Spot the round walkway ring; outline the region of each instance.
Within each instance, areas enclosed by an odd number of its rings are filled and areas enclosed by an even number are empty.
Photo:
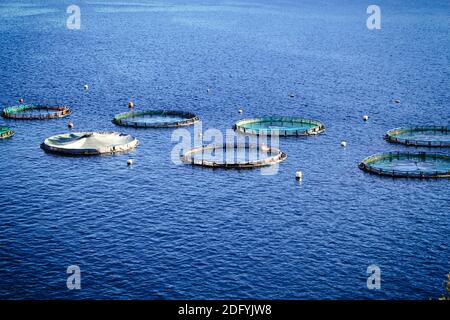
[[[238,169],[245,169],[254,168],[273,165],[283,161],[287,158],[287,155],[278,149],[264,145],[260,146],[252,144],[241,144],[229,143],[227,144],[221,144],[217,145],[215,144],[198,147],[191,149],[181,156],[181,161],[187,164],[199,166],[215,168]],[[228,159],[225,153],[231,150],[236,153],[240,149],[244,149],[244,155],[248,151],[249,155],[248,159],[232,161],[227,161]],[[252,152],[258,156],[258,153],[267,153],[266,157],[259,159],[250,159]],[[216,154],[216,156],[205,158],[205,152],[209,156],[212,152]],[[222,154],[221,160],[216,158]],[[201,155],[201,157],[197,159],[196,155]]]
[[[263,134],[269,136],[276,133],[280,136],[304,136],[315,135],[324,132],[325,128],[324,124],[319,121],[294,117],[262,117],[260,118],[243,119],[235,123],[234,130],[246,134],[258,135]]]
[[[429,126],[431,127],[422,127],[400,128],[396,128],[388,131],[385,136],[385,139],[389,141],[389,142],[403,144],[410,146],[433,147],[450,147],[450,132],[449,127]]]
[[[391,152],[387,153],[381,153],[373,155],[365,159],[359,164],[359,168],[367,172],[383,176],[414,178],[450,178],[450,155],[438,153],[427,153],[421,152],[417,153],[397,152]]]
[[[41,144],[41,148],[48,152],[69,155],[81,156],[86,155],[90,155],[111,154],[128,151],[136,148],[139,143],[137,139],[132,136],[115,132],[80,132],[76,133],[70,133],[52,136],[48,138]]]
[[[44,120],[49,119],[62,118],[70,115],[71,111],[69,107],[65,106],[55,106],[33,105],[17,105],[19,106],[14,106],[3,109],[2,116],[6,118],[18,120]]]
[[[155,110],[153,111],[135,111],[118,114],[113,119],[113,123],[122,126],[141,128],[167,128],[185,126],[191,125],[200,120],[199,117],[192,113],[179,111],[173,111]]]
[[[5,139],[10,137],[14,135],[16,133],[8,127],[6,126],[0,126],[0,139]]]

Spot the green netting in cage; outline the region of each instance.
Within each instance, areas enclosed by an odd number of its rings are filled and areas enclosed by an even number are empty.
[[[10,128],[6,126],[0,126],[0,139],[4,139],[12,136],[16,133]]]
[[[359,164],[359,168],[365,171],[379,175],[395,177],[422,178],[450,178],[450,156],[445,154],[437,153],[427,153],[421,152],[417,153],[395,152],[390,152],[388,153],[381,153],[373,155],[365,159]]]
[[[388,131],[385,136],[385,139],[391,142],[403,144],[412,146],[435,147],[450,147],[450,132],[448,127],[429,126],[431,127],[428,127],[396,128]]]
[[[33,105],[17,105],[19,106],[14,106],[3,109],[2,116],[5,118],[20,120],[42,120],[49,119],[60,118],[68,116],[71,112],[70,108],[63,106],[55,106]]]
[[[300,118],[296,117],[262,117],[260,118],[244,119],[235,123],[234,128],[237,131],[242,133],[260,135],[260,134],[269,135],[277,134],[281,136],[305,136],[318,134],[324,132],[325,126],[320,121]]]
[[[113,123],[123,126],[142,128],[164,128],[184,126],[191,125],[200,120],[199,117],[192,113],[179,111],[169,111],[157,110],[155,111],[135,111],[118,114],[113,119]]]

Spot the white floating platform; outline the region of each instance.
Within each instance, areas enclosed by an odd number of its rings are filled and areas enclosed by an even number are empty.
[[[77,133],[70,133],[52,136],[48,138],[42,143],[41,148],[50,152],[71,155],[91,155],[110,154],[132,150],[139,144],[138,140],[132,136],[115,132],[79,132]]]

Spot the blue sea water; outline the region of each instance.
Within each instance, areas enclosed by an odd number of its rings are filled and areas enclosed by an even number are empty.
[[[0,141],[0,299],[183,299],[254,298],[265,299],[437,299],[443,292],[442,283],[450,269],[449,229],[450,180],[425,181],[383,178],[365,173],[356,166],[365,157],[381,151],[412,150],[404,146],[390,144],[381,137],[390,128],[414,125],[449,125],[450,91],[450,5],[448,1],[376,1],[382,12],[382,30],[367,30],[365,1],[281,1],[257,0],[217,1],[207,0],[179,1],[16,1],[0,2],[0,105],[14,105],[21,96],[29,103],[71,106],[73,113],[68,119],[22,122],[0,119],[0,125],[9,125],[17,132],[14,137]],[[230,171],[176,165],[170,160],[172,130],[147,130],[117,127],[110,122],[114,114],[125,111],[131,98],[140,109],[174,109],[195,112],[203,119],[203,128],[229,129],[239,118],[266,115],[300,116],[325,122],[326,133],[304,139],[281,139],[281,149],[288,154],[277,175],[263,176],[260,170]],[[142,144],[129,154],[83,158],[63,157],[44,153],[38,146],[47,137],[67,131],[67,121],[73,121],[76,130],[114,130],[135,135]],[[67,6],[74,2],[81,7],[81,30],[66,29]],[[367,290],[367,266],[374,264],[381,268],[381,290]],[[67,290],[67,266],[78,265],[81,269],[81,290]],[[302,170],[304,177],[301,183],[295,181],[295,171]],[[135,159],[132,168],[125,165],[128,158]],[[364,113],[370,116],[369,122],[361,121]],[[347,149],[340,146],[342,139],[348,142]]]

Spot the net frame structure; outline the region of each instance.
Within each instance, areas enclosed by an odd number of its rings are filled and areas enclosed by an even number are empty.
[[[388,152],[382,153],[375,154],[364,159],[358,166],[361,170],[382,176],[405,178],[418,178],[422,179],[435,178],[450,178],[450,155],[439,153],[433,153],[419,152],[415,153],[405,152]],[[440,159],[448,161],[449,165],[449,169],[446,171],[443,170],[439,171],[408,171],[390,170],[386,170],[372,166],[373,163],[385,160],[401,160],[404,159],[413,159],[424,160],[428,159],[433,160]]]
[[[236,122],[233,127],[234,130],[245,134],[258,135],[265,135],[269,136],[275,133],[281,136],[303,136],[316,135],[324,132],[325,128],[324,124],[320,121],[295,117],[260,117],[258,118],[254,118],[244,119]],[[314,125],[314,127],[307,129],[296,129],[294,128],[289,130],[267,129],[250,129],[243,126],[256,123],[266,123],[266,122],[275,124],[280,123],[280,124],[285,123],[293,124],[298,123],[299,125],[304,124]]]
[[[20,105],[4,108],[1,115],[5,118],[19,120],[43,120],[61,118],[65,117],[71,114],[71,109],[66,106],[57,106],[35,105]],[[47,111],[46,113],[38,114],[27,114],[26,111],[34,111],[37,110]]]
[[[11,130],[12,129],[6,126],[0,126],[0,139],[5,139],[10,137],[14,135],[15,133],[15,131]]]
[[[448,134],[450,137],[450,132],[449,127],[439,126],[428,126],[426,127],[422,127],[400,128],[395,128],[390,130],[386,133],[384,138],[389,142],[403,144],[408,146],[429,147],[450,147],[450,141],[435,141],[431,140],[427,141],[418,139],[406,139],[397,137],[398,135],[406,133],[411,133],[418,132],[416,133],[425,132],[439,132]]]
[[[228,143],[216,144],[205,145],[193,148],[184,153],[181,157],[182,163],[198,166],[214,168],[237,169],[248,169],[273,165],[283,161],[287,158],[287,154],[276,148],[263,145],[250,144]],[[213,151],[220,148],[224,153],[231,148],[235,150],[239,148],[252,149],[256,149],[257,152],[262,151],[273,154],[273,155],[261,160],[254,160],[243,162],[225,162],[223,163],[205,160],[203,159],[199,160],[192,157],[192,155],[205,152],[203,151]]]
[[[130,135],[116,132],[78,132],[76,133],[71,133],[61,134],[49,137],[41,144],[41,148],[46,152],[64,155],[75,156],[80,156],[103,155],[119,153],[126,152],[135,149],[139,144],[139,140],[134,137]],[[96,148],[74,148],[70,149],[56,146],[49,141],[53,139],[68,137],[73,136],[78,136],[77,139],[80,139],[92,136],[94,135],[116,135],[122,137],[129,137],[130,141],[126,143],[120,145],[108,146],[104,146]]]
[[[148,111],[134,111],[122,113],[115,115],[112,121],[116,125],[129,127],[140,128],[169,128],[176,127],[187,126],[191,125],[200,120],[198,116],[194,114],[189,112],[177,111],[169,110],[171,111],[157,110],[152,110]],[[128,120],[126,119],[132,119],[146,116],[162,116],[160,117],[171,116],[185,118],[185,120],[179,121],[172,121],[156,123],[148,123],[136,121]]]

